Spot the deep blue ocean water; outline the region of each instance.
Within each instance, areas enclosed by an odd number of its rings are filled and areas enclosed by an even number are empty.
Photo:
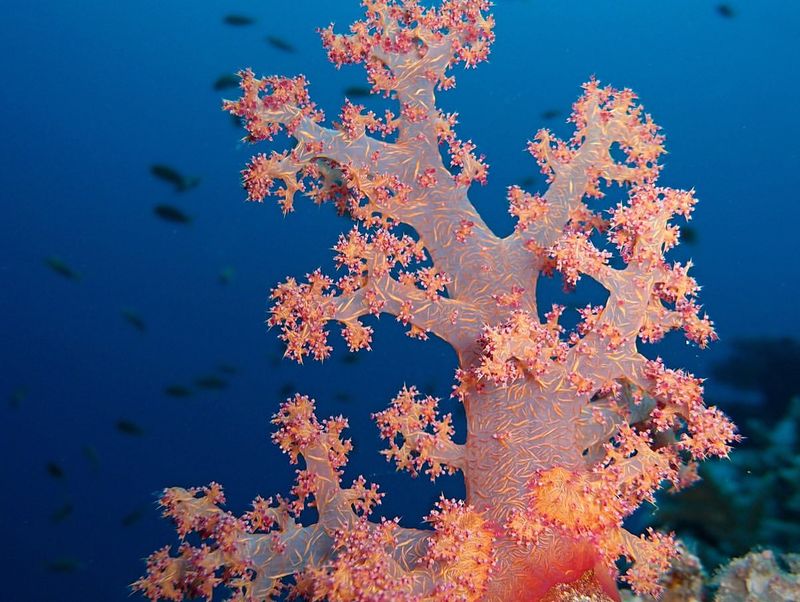
[[[330,361],[299,366],[282,359],[280,341],[264,325],[269,289],[284,278],[331,265],[330,248],[349,223],[299,197],[296,212],[285,219],[275,204],[246,204],[238,173],[253,152],[219,104],[237,91],[217,92],[211,86],[219,76],[249,65],[259,74],[307,75],[313,99],[334,119],[348,87],[366,84],[361,67],[335,68],[328,62],[314,29],[334,22],[341,33],[362,11],[355,0],[167,1],[32,1],[4,4],[0,26],[0,77],[3,83],[0,239],[0,399],[0,509],[2,601],[124,601],[149,552],[175,540],[173,528],[158,516],[153,493],[172,485],[224,484],[231,508],[241,512],[254,496],[286,492],[294,471],[269,439],[269,420],[279,401],[296,389],[318,399],[319,415],[346,414],[356,446],[345,479],[362,473],[388,492],[381,512],[415,526],[441,492],[453,497],[463,490],[457,476],[432,483],[397,473],[375,452],[382,446],[368,414],[382,409],[405,382],[447,399],[456,360],[442,341],[414,342],[389,315],[374,321],[374,350],[350,361],[334,326],[331,338],[336,349]],[[798,139],[800,6],[790,0],[731,3],[733,18],[721,16],[714,2],[691,0],[656,2],[497,0],[496,39],[489,62],[469,71],[456,68],[457,89],[438,95],[442,109],[459,111],[459,137],[473,140],[491,165],[489,185],[473,187],[471,198],[498,234],[511,232],[504,187],[534,176],[533,190],[545,185],[524,145],[541,126],[569,135],[564,120],[588,77],[635,90],[668,138],[662,185],[695,189],[700,200],[692,223],[698,239],[672,256],[693,259],[704,302],[722,339],[703,352],[673,337],[657,350],[673,365],[705,374],[737,337],[798,337]],[[179,194],[149,173],[160,162],[202,179],[196,188]],[[189,226],[158,220],[152,208],[161,202],[176,206],[194,218]],[[221,390],[200,390],[192,383],[212,373],[229,383]],[[56,256],[81,276],[79,280],[64,278],[44,263]],[[229,13],[251,15],[256,23],[236,28],[222,22]],[[194,393],[182,399],[164,395],[169,385],[187,385]],[[709,403],[725,398],[723,387],[707,381]],[[144,333],[123,318],[123,309],[144,321]],[[293,46],[291,53],[265,41],[276,36]],[[220,363],[236,368],[234,375],[219,370]]]

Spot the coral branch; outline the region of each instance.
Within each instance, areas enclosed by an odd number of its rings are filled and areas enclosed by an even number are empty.
[[[390,448],[382,453],[390,460],[395,459],[398,470],[406,469],[416,476],[425,465],[430,465],[425,471],[433,480],[445,472],[452,474],[457,470],[465,470],[464,447],[453,442],[451,438],[454,432],[451,415],[445,415],[441,419],[437,417],[437,406],[438,400],[430,396],[418,400],[418,392],[415,387],[408,388],[404,387],[392,401],[388,409],[373,415],[380,429],[381,438],[389,440]],[[397,445],[396,437],[402,437],[402,445]]]

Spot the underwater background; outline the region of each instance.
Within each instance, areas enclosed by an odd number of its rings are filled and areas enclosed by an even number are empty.
[[[314,31],[333,22],[340,33],[363,14],[357,0],[32,1],[4,4],[0,26],[0,77],[3,81],[0,240],[0,465],[1,599],[13,601],[121,601],[129,598],[128,585],[144,572],[144,556],[177,538],[154,504],[163,487],[223,483],[230,509],[241,512],[255,496],[288,492],[295,470],[269,439],[271,418],[281,400],[297,391],[317,399],[319,416],[347,415],[355,447],[344,480],[363,474],[387,493],[378,513],[416,527],[440,494],[463,497],[461,478],[414,479],[385,462],[370,413],[383,409],[405,382],[444,399],[443,410],[459,413],[449,395],[456,363],[452,350],[440,340],[412,341],[389,315],[378,320],[372,351],[351,355],[335,333],[331,360],[299,366],[282,358],[281,343],[264,325],[269,289],[288,276],[301,276],[320,266],[332,272],[331,246],[350,223],[300,197],[286,219],[275,203],[246,203],[238,174],[256,148],[241,142],[243,132],[221,108],[221,99],[238,97],[229,75],[249,65],[258,74],[307,75],[313,100],[334,120],[346,96],[373,109],[389,105],[367,95],[362,67],[333,68]],[[800,406],[789,403],[800,391],[799,251],[800,3],[775,0],[723,4],[693,0],[662,2],[496,0],[496,38],[489,61],[472,70],[455,69],[457,88],[438,95],[440,109],[459,112],[458,137],[473,140],[490,165],[489,185],[471,187],[470,196],[490,226],[500,235],[512,232],[504,189],[514,183],[542,193],[547,185],[524,146],[541,126],[568,137],[567,115],[591,74],[616,87],[631,87],[666,135],[668,150],[660,185],[695,189],[700,200],[683,243],[669,258],[694,261],[702,302],[714,321],[721,340],[702,352],[674,334],[650,352],[706,378],[706,399],[732,415],[747,439],[704,488],[634,516],[634,526],[659,525],[676,529],[713,569],[715,564],[758,545],[800,553]]]

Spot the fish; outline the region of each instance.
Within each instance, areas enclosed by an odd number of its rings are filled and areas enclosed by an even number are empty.
[[[144,433],[143,429],[137,424],[135,422],[125,419],[119,419],[115,425],[117,430],[121,433],[126,435],[135,436],[142,436]]]
[[[680,230],[680,240],[690,245],[697,244],[698,240],[698,236],[697,231],[694,227],[690,226],[682,226]]]
[[[200,178],[196,176],[187,177],[174,168],[164,164],[154,164],[150,166],[150,171],[153,176],[165,182],[173,185],[177,192],[184,192],[197,186],[200,182]]]
[[[9,397],[9,404],[11,408],[15,409],[19,409],[23,400],[28,396],[28,392],[26,387],[17,387],[11,394]]]
[[[239,87],[240,79],[238,75],[230,73],[228,73],[220,76],[216,79],[213,85],[213,90],[220,91]]]
[[[225,362],[218,364],[217,369],[222,373],[232,375],[237,373],[238,369],[234,366]]]
[[[82,448],[82,452],[84,456],[91,466],[93,470],[99,469],[100,463],[98,454],[96,449],[91,445],[83,445]]]
[[[268,35],[265,40],[273,47],[279,50],[286,52],[292,53],[296,51],[295,47],[285,40],[279,37],[272,35]]]
[[[333,397],[335,401],[344,403],[347,402],[352,401],[352,397],[348,392],[340,391],[335,393]]]
[[[163,392],[167,395],[173,397],[179,398],[183,398],[188,397],[192,395],[192,390],[188,387],[178,384],[168,385],[169,386],[164,387]]]
[[[137,330],[142,333],[146,332],[146,325],[144,321],[134,310],[127,308],[121,309],[121,314],[124,319],[127,322]]]
[[[73,557],[65,556],[46,562],[45,567],[49,572],[56,573],[71,573],[85,568],[85,564]]]
[[[370,87],[364,86],[354,85],[346,88],[344,92],[348,98],[361,98],[370,96],[372,91]]]
[[[125,515],[121,518],[121,522],[122,526],[128,527],[133,525],[137,522],[145,515],[146,509],[141,507],[132,511]]]
[[[77,281],[81,279],[80,274],[63,261],[63,260],[56,256],[50,256],[45,259],[45,265],[51,269],[54,272],[70,280]]]
[[[198,387],[209,390],[221,390],[227,388],[228,382],[213,374],[200,377],[195,380],[195,383]]]
[[[163,220],[175,223],[186,224],[191,223],[192,218],[181,210],[171,205],[163,204],[159,204],[154,207],[154,213]]]
[[[63,468],[55,462],[51,461],[46,464],[46,470],[49,476],[58,479],[64,478],[65,474]]]
[[[72,504],[68,502],[66,502],[52,513],[50,518],[51,522],[57,524],[62,522],[72,515],[74,508]]]
[[[251,25],[255,23],[255,19],[251,17],[245,15],[237,14],[228,14],[223,18],[223,22],[228,25],[237,26],[246,26]]]
[[[287,397],[291,396],[295,392],[296,388],[293,383],[286,383],[282,385],[278,391],[279,397]]]
[[[224,285],[228,284],[232,280],[234,275],[234,271],[232,267],[228,266],[222,269],[219,273],[218,278],[219,283]]]
[[[716,11],[718,15],[724,18],[732,18],[736,16],[736,13],[732,7],[728,4],[723,4],[716,5]]]
[[[541,119],[550,120],[555,119],[561,115],[561,111],[557,109],[548,109],[541,112]]]
[[[535,184],[537,179],[533,176],[526,176],[520,180],[519,185],[524,188],[529,187]]]

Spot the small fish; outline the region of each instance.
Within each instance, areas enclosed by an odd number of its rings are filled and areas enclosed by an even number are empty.
[[[163,390],[166,395],[173,397],[179,398],[183,398],[188,397],[192,395],[192,390],[186,386],[174,384],[166,386]]]
[[[96,448],[91,445],[84,445],[82,448],[82,452],[84,456],[91,466],[93,470],[98,470],[100,465],[99,458]]]
[[[62,260],[55,256],[51,256],[45,259],[45,264],[54,272],[70,280],[76,281],[80,280],[80,274],[73,269]]]
[[[46,470],[49,476],[54,478],[59,479],[63,478],[65,474],[61,466],[53,461],[51,461],[46,464]]]
[[[716,11],[719,16],[726,18],[732,18],[736,16],[736,13],[732,7],[728,4],[723,4],[716,5]]]
[[[198,387],[209,390],[221,390],[227,388],[228,382],[215,375],[206,375],[195,380],[195,383]]]
[[[270,35],[266,37],[266,41],[273,47],[277,49],[285,52],[292,53],[296,51],[295,47],[285,40],[276,36]]]
[[[231,266],[227,266],[220,271],[218,277],[218,282],[223,285],[229,284],[234,276],[234,270]]]
[[[119,419],[115,425],[117,430],[121,433],[126,435],[135,436],[142,436],[144,433],[143,429],[137,424],[135,422],[125,419]]]
[[[218,364],[217,369],[222,373],[230,375],[236,374],[239,370],[234,366],[225,362]]]
[[[690,226],[682,226],[680,230],[680,240],[690,245],[697,244],[698,240],[698,235],[696,229]]]
[[[144,515],[147,509],[141,507],[134,510],[122,517],[121,522],[122,526],[128,527],[133,525],[139,521]]]
[[[50,518],[51,522],[57,524],[62,522],[68,518],[73,512],[74,508],[72,504],[68,502],[66,502],[52,513]]]
[[[82,562],[73,557],[68,557],[66,556],[52,560],[45,563],[45,567],[49,572],[56,573],[73,573],[86,567]]]
[[[420,388],[425,395],[429,395],[433,396],[437,386],[436,382],[429,382],[425,384]]]
[[[175,223],[187,224],[191,223],[192,218],[181,210],[171,205],[163,204],[159,204],[154,207],[154,213],[163,220]]]
[[[345,88],[345,95],[349,98],[360,98],[367,97],[371,95],[371,88],[364,86],[355,85]]]
[[[279,396],[283,398],[284,397],[289,397],[295,392],[296,388],[293,383],[286,383],[282,385],[278,392]]]
[[[346,364],[351,364],[349,365],[355,364],[360,361],[360,356],[355,353],[348,353],[342,357],[342,362]]]
[[[535,184],[537,179],[533,176],[527,176],[520,180],[519,185],[524,188],[525,187],[529,187]]]
[[[223,74],[216,79],[213,85],[213,90],[220,91],[239,87],[240,79],[236,74]]]
[[[9,404],[11,408],[15,409],[19,409],[23,400],[27,397],[28,391],[26,387],[18,387],[13,391],[9,397]]]
[[[551,120],[556,118],[561,115],[561,111],[557,109],[547,109],[541,113],[541,118],[547,120]]]
[[[121,308],[121,314],[125,321],[127,322],[137,330],[142,333],[146,332],[146,325],[143,319],[133,310],[129,308]]]
[[[223,18],[223,22],[228,25],[237,26],[246,26],[251,25],[255,23],[255,19],[251,17],[245,15],[237,14],[228,14]]]
[[[200,178],[195,176],[188,177],[182,174],[177,170],[170,166],[163,164],[153,164],[150,168],[151,174],[155,177],[173,185],[177,192],[184,192],[197,186],[200,182]]]
[[[335,401],[344,403],[352,400],[352,396],[348,393],[341,391],[336,393],[335,392],[334,397],[333,397]]]

